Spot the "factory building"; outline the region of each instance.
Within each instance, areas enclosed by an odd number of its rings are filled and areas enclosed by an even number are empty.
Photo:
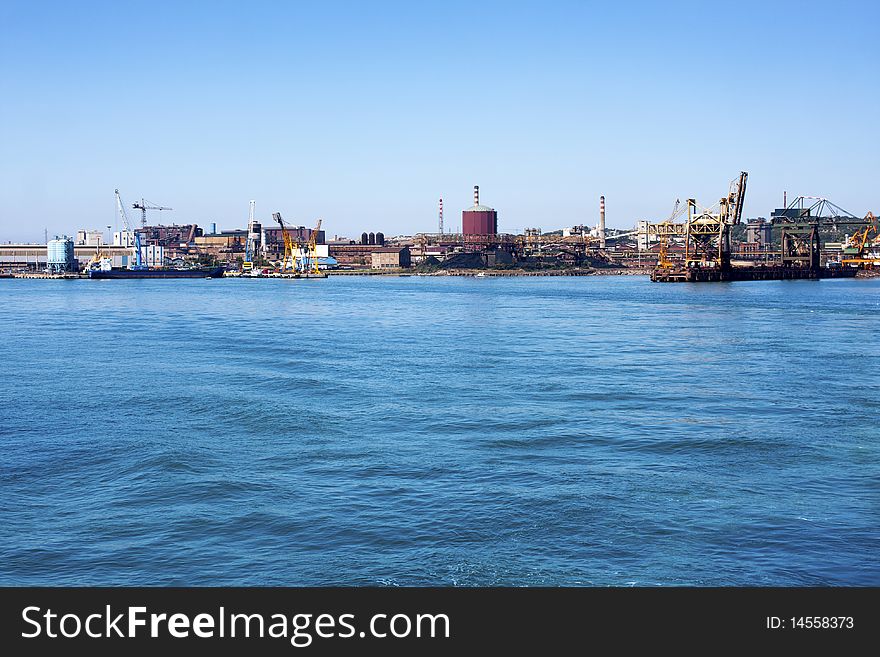
[[[197,238],[202,237],[205,231],[196,224],[186,224],[184,225],[164,225],[146,226],[134,230],[139,234],[141,246],[149,246],[162,247],[162,257],[172,259],[185,257],[193,253]],[[158,258],[158,251],[150,252]]]
[[[474,185],[474,206],[462,211],[462,232],[464,236],[478,236],[482,237],[495,236],[498,232],[497,212],[492,208],[480,204],[479,199],[479,187]]]
[[[153,244],[141,246],[141,263],[149,267],[161,267],[165,265],[165,247]]]
[[[48,267],[48,244],[1,244],[0,249],[0,269],[16,271],[42,271]],[[73,244],[73,252],[77,269],[81,269],[99,253],[111,258],[115,267],[126,267],[134,258],[132,249],[127,247],[101,245],[100,247]],[[57,263],[62,262],[69,267],[68,255],[60,256],[57,250],[53,256]]]
[[[372,264],[372,253],[378,247],[348,242],[343,244],[338,243],[329,245],[329,256],[335,258],[341,268],[349,269],[360,268],[369,268]]]
[[[271,228],[263,226],[261,238],[262,242],[262,247],[269,256],[279,253],[283,254],[284,250],[283,234],[280,227]],[[314,229],[303,226],[285,226],[286,231],[292,240],[296,243],[303,244],[308,243],[311,239]],[[316,244],[325,244],[325,231],[319,230],[316,235]]]
[[[411,266],[411,255],[408,247],[382,247],[378,248],[374,248],[371,254],[371,265],[373,269],[388,269],[407,268]]]
[[[749,243],[755,243],[763,245],[770,244],[772,240],[771,236],[772,228],[771,223],[762,218],[748,220],[746,227],[746,234],[745,241]]]
[[[194,251],[202,255],[207,255],[213,257],[222,262],[231,262],[244,253],[248,232],[244,230],[229,230],[196,237],[194,241]]]
[[[118,231],[113,233],[113,237],[112,246],[131,247],[135,246],[134,232],[125,230],[123,231]]]
[[[189,224],[185,225],[175,225],[167,226],[163,225],[147,226],[136,230],[140,234],[142,245],[153,245],[167,247],[173,247],[190,244],[194,242],[195,238],[203,236],[204,232],[200,227],[194,224]]]
[[[81,229],[77,231],[75,244],[78,246],[97,246],[105,243],[102,231],[96,230]]]

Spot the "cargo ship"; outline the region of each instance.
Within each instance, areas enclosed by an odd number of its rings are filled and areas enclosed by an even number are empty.
[[[150,279],[181,278],[218,278],[224,276],[224,267],[205,267],[203,268],[186,268],[176,269],[172,268],[140,269],[92,269],[87,272],[90,279]]]
[[[670,268],[658,267],[654,269],[651,275],[651,282],[711,282],[734,281],[783,280],[804,279],[815,280],[829,278],[850,278],[856,276],[858,269],[854,267],[827,266],[818,268],[771,266],[758,265],[754,266],[738,266],[725,268],[699,267],[691,267],[687,268],[677,267]]]

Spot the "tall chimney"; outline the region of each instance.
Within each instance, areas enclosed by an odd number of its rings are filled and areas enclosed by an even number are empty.
[[[474,205],[475,207],[479,205],[479,186],[474,185]]]
[[[600,198],[600,209],[599,232],[599,238],[600,248],[604,249],[606,247],[605,226],[605,198],[603,194]]]
[[[442,234],[444,233],[443,212],[443,201],[441,197],[439,200],[439,233]]]
[[[787,208],[787,191],[784,190],[784,197],[783,204],[783,208]]]

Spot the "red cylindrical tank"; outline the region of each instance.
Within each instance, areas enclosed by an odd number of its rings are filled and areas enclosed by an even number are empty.
[[[463,210],[462,215],[462,230],[465,235],[493,235],[497,234],[497,211],[479,205],[480,209]]]

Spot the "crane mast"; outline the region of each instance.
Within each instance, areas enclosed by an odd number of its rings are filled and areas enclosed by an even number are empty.
[[[309,265],[308,269],[315,274],[320,274],[319,262],[317,252],[317,235],[320,230],[322,223],[322,219],[318,219],[315,229],[311,233],[308,246],[309,252]]]
[[[135,265],[128,268],[141,270],[145,268],[142,262],[141,238],[140,233],[134,230],[129,221],[118,189],[115,189],[115,195],[117,204],[117,208],[121,216],[126,233],[130,233],[133,237],[134,241],[135,257]]]
[[[147,224],[146,213],[147,210],[156,210],[160,211],[167,210],[171,210],[173,208],[157,205],[143,199],[142,198],[140,203],[135,202],[132,207],[141,210],[142,215],[141,222],[141,228],[145,228]]]
[[[254,242],[252,238],[252,230],[254,222],[255,210],[255,200],[250,200],[249,217],[247,230],[248,232],[246,241],[245,254],[242,264],[242,272],[249,272],[253,270]]]
[[[296,270],[296,261],[295,251],[299,247],[293,241],[284,223],[280,212],[274,212],[272,215],[274,220],[278,223],[281,228],[285,251],[281,266],[281,271],[284,272],[288,270],[288,263],[290,263],[290,268]]]

